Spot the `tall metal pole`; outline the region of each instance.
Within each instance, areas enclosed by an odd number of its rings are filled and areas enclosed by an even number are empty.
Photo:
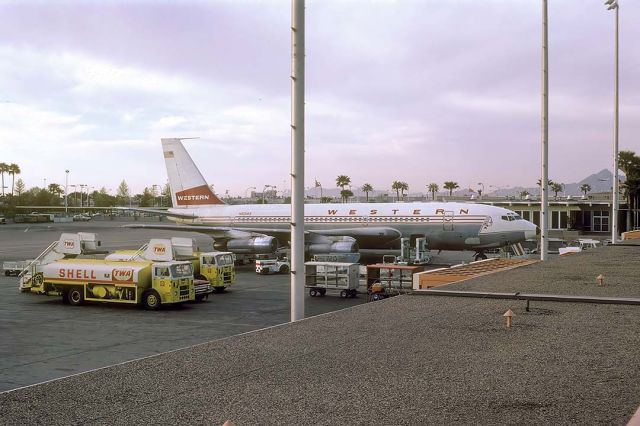
[[[619,39],[618,35],[619,31],[619,3],[614,1],[615,17],[615,61],[614,80],[614,119],[613,174],[612,214],[611,223],[612,236],[611,239],[613,244],[617,243],[618,227],[619,195],[618,151],[619,123]]]
[[[65,182],[65,217],[68,216],[68,179],[69,169],[65,170],[66,175]]]
[[[292,159],[291,182],[292,193],[291,204],[291,255],[292,259],[291,278],[291,321],[297,321],[304,318],[304,287],[305,283],[304,258],[304,99],[305,73],[305,0],[292,0],[292,78],[292,128],[291,153]]]
[[[542,262],[547,260],[548,254],[548,156],[548,29],[547,0],[542,0],[543,35],[542,42],[542,160],[541,197],[541,215],[540,219],[541,233],[541,245],[540,249]]]

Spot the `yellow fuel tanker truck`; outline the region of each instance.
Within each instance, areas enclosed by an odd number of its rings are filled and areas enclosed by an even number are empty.
[[[24,269],[20,275],[20,291],[51,295],[62,295],[64,303],[79,305],[86,301],[135,304],[141,304],[150,309],[157,309],[164,304],[182,303],[195,300],[192,262],[171,260],[166,256],[158,255],[153,260],[117,261],[78,258],[79,255],[90,254],[99,245],[94,234],[63,234],[58,242],[54,242],[39,256]]]
[[[105,259],[117,261],[127,261],[150,260],[161,258],[167,260],[177,260],[190,261],[193,265],[196,293],[196,300],[200,301],[207,297],[211,292],[222,293],[229,286],[235,282],[236,278],[233,253],[216,251],[210,252],[201,252],[196,249],[194,241],[190,238],[173,237],[169,239],[152,239],[138,250],[118,250],[108,255]]]

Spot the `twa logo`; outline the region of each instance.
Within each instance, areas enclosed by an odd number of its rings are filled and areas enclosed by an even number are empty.
[[[133,269],[113,269],[112,272],[112,276],[114,280],[119,281],[132,281],[133,279]]]
[[[166,247],[163,245],[155,245],[153,248],[153,250],[154,254],[161,255],[166,253]]]
[[[224,204],[211,190],[207,185],[203,185],[192,188],[182,191],[176,192],[176,201],[179,206],[201,205]]]
[[[64,248],[74,248],[75,246],[75,241],[73,240],[64,240],[63,243]]]

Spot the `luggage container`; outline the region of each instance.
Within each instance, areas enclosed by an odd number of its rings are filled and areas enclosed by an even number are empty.
[[[332,290],[339,291],[340,297],[344,298],[351,297],[356,297],[359,284],[359,264],[355,263],[327,262],[318,262],[313,261],[305,263],[305,287],[309,289],[309,294],[311,297],[324,296],[328,290]]]

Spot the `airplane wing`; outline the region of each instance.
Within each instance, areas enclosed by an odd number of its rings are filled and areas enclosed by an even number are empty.
[[[142,213],[147,213],[154,214],[159,216],[172,217],[190,219],[199,218],[194,212],[188,213],[181,213],[169,212],[168,210],[164,210],[145,208],[123,207],[115,207],[114,210],[132,211]]]
[[[227,227],[222,227],[195,225],[182,225],[168,224],[164,225],[160,224],[129,224],[121,226],[126,228],[147,229],[165,230],[200,233],[210,235],[215,239],[223,239],[221,240],[240,238],[247,238],[261,236],[272,235],[274,234],[263,232],[266,230],[260,230],[260,232],[254,232],[250,230],[239,229]],[[282,229],[278,231],[282,233]]]
[[[134,228],[166,230],[189,232],[193,232],[211,235],[214,239],[225,240],[237,238],[248,238],[262,236],[271,236],[277,238],[282,244],[287,244],[290,237],[290,229],[245,228],[223,227],[199,225],[155,224],[129,224],[122,227]],[[401,237],[401,233],[397,229],[388,227],[365,227],[363,228],[351,228],[320,230],[307,230],[306,234],[317,235],[329,237],[333,237],[346,236],[354,238],[360,246],[367,246],[371,244],[383,244],[394,241]]]

